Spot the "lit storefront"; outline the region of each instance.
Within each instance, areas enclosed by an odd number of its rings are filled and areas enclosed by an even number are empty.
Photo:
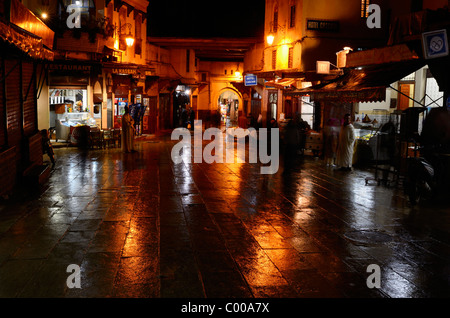
[[[63,62],[57,61],[48,65],[49,73],[49,127],[55,127],[56,140],[64,140],[71,141],[71,130],[80,126],[101,127],[101,105],[94,103],[94,84],[99,81],[98,77],[100,73],[101,67],[99,64],[85,64],[78,62]]]
[[[107,94],[107,103],[108,115],[107,124],[109,128],[121,128],[121,119],[125,111],[125,107],[135,108],[136,114],[131,114],[138,120],[135,120],[139,130],[138,134],[144,133],[144,116],[151,116],[148,111],[149,105],[149,97],[146,93],[146,88],[155,76],[155,70],[146,67],[142,65],[109,63],[105,63],[103,69],[106,80]],[[148,118],[146,118],[146,126],[148,131]],[[156,118],[156,113],[152,115]],[[155,122],[153,119],[151,122]]]

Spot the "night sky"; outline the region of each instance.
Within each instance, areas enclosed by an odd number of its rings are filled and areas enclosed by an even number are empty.
[[[250,37],[263,36],[264,20],[264,14],[265,0],[236,0],[214,1],[210,0],[170,1],[150,1],[148,20],[149,36],[172,37]]]

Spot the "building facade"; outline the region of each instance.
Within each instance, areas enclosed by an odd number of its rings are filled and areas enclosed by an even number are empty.
[[[52,50],[54,32],[38,19],[18,0],[1,1],[0,8],[0,136],[0,196],[9,196],[17,185],[26,181],[38,181],[48,175],[49,168],[43,165],[41,138],[38,128],[37,100],[42,91],[43,76],[46,64],[51,62],[54,56]],[[35,179],[27,179],[35,176]]]
[[[302,118],[318,129],[321,123],[320,109],[311,105],[308,99],[294,98],[283,94],[285,89],[294,88],[304,88],[336,77],[339,73],[338,52],[348,52],[347,48],[358,50],[375,47],[383,44],[386,37],[387,15],[382,15],[381,23],[383,27],[379,29],[367,27],[367,15],[365,10],[370,1],[353,0],[348,1],[270,0],[266,0],[264,41],[255,46],[246,56],[246,68],[245,73],[253,73],[258,76],[262,99],[262,112],[263,120],[266,124],[273,118],[279,120],[282,113],[285,118],[291,118],[296,113],[302,114]],[[317,62],[324,62],[328,68],[327,74],[318,74],[317,69]],[[388,1],[376,1],[381,7]]]

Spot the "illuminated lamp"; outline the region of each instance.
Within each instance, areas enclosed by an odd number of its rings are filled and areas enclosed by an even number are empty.
[[[131,33],[131,32],[126,36],[125,40],[128,47],[134,46],[133,45],[135,40]]]
[[[267,43],[270,45],[272,45],[274,41],[275,36],[271,33],[267,36]]]

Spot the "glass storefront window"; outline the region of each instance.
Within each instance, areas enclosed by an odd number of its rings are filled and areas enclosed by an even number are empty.
[[[65,112],[72,113],[89,112],[89,109],[87,101],[87,89],[76,89],[54,88],[50,88],[49,95],[49,102],[51,110],[55,105],[65,104]]]

